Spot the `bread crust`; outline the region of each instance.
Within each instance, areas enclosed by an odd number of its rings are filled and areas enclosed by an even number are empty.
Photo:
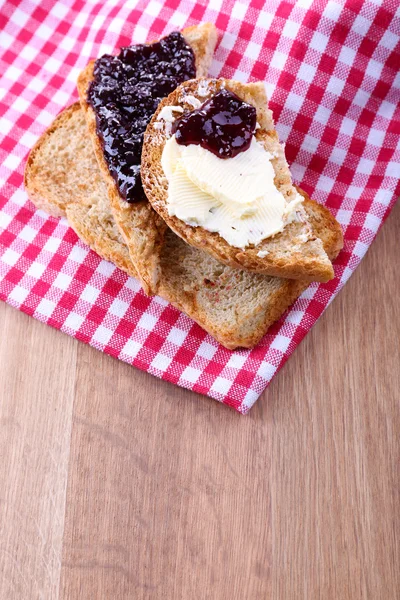
[[[260,128],[256,132],[256,137],[268,151],[281,153],[272,162],[275,172],[275,184],[286,197],[293,198],[295,194],[290,175],[273,123],[272,115],[267,106],[267,100],[264,86],[259,83],[244,84],[229,80],[205,79],[186,81],[161,102],[146,130],[142,154],[142,165],[141,169],[143,186],[150,203],[171,229],[188,243],[207,252],[223,263],[234,268],[245,269],[274,276],[311,281],[329,281],[333,276],[332,265],[324,251],[321,241],[316,236],[303,240],[309,228],[307,223],[295,222],[288,224],[283,232],[265,240],[256,246],[249,246],[244,250],[231,246],[217,233],[212,233],[201,227],[190,226],[175,216],[169,216],[167,203],[168,191],[168,182],[162,170],[161,161],[162,152],[167,138],[165,133],[154,125],[159,125],[158,116],[163,107],[169,105],[182,106],[185,111],[190,111],[194,108],[184,100],[186,95],[196,96],[202,103],[223,87],[235,93],[245,101],[254,105],[257,110],[257,118]],[[203,83],[208,84],[209,94],[199,96],[199,85]],[[258,251],[265,251],[267,256],[259,257]]]
[[[77,84],[81,105],[85,115],[88,129],[93,145],[97,161],[103,178],[106,184],[112,212],[126,244],[144,290],[147,295],[151,295],[157,292],[160,275],[159,257],[166,228],[164,220],[153,210],[151,205],[145,200],[130,204],[123,200],[120,195],[116,184],[109,171],[103,152],[101,143],[96,131],[96,118],[93,110],[87,101],[87,92],[93,76],[95,62],[93,59],[79,75]],[[213,54],[217,39],[216,27],[209,22],[202,25],[186,28],[181,32],[194,51],[197,73],[206,74]]]

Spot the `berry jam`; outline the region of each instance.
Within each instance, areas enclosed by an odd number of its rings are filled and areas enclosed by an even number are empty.
[[[139,45],[122,48],[118,56],[105,55],[96,61],[94,71],[94,78],[89,87],[87,98],[96,115],[97,132],[102,143],[104,154],[109,170],[117,185],[121,196],[128,202],[136,202],[145,198],[140,175],[141,152],[145,130],[161,99],[167,96],[182,82],[196,76],[194,52],[179,32],[174,32],[160,41],[150,45]]]
[[[198,109],[184,115],[173,123],[172,131],[175,135],[177,143],[186,146],[190,144],[199,145],[223,159],[233,157],[249,148],[256,128],[256,108],[243,101],[233,93],[225,89],[222,89]]]

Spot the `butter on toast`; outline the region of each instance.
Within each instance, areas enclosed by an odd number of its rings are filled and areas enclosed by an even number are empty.
[[[144,289],[147,294],[156,293],[160,274],[159,256],[166,227],[164,222],[152,208],[150,204],[145,200],[130,204],[121,198],[116,184],[109,171],[103,152],[101,143],[96,131],[96,118],[93,110],[87,101],[87,94],[89,86],[92,80],[95,61],[91,61],[78,77],[78,88],[81,105],[85,114],[88,128],[102,177],[106,183],[112,213],[116,223],[128,247],[131,258],[135,266],[140,280]],[[194,52],[197,73],[201,76],[207,74],[217,40],[217,32],[215,26],[209,22],[201,25],[186,28],[181,33]]]
[[[146,130],[143,147],[141,172],[144,190],[152,206],[175,233],[188,243],[208,253],[221,262],[234,268],[246,269],[268,275],[308,281],[327,281],[333,278],[333,268],[320,239],[312,233],[306,215],[287,224],[282,232],[263,240],[255,246],[248,246],[244,250],[231,245],[217,233],[207,231],[203,227],[190,225],[175,216],[170,216],[168,209],[168,182],[163,170],[161,162],[162,152],[169,135],[167,128],[160,128],[160,112],[167,106],[181,106],[185,112],[193,111],[193,97],[202,103],[223,88],[233,92],[240,98],[256,108],[259,127],[254,136],[274,157],[271,161],[275,174],[274,184],[288,201],[296,199],[296,190],[292,183],[288,166],[273,123],[272,114],[268,108],[265,88],[262,83],[249,83],[245,84],[229,80],[204,78],[185,82],[161,102]]]
[[[288,308],[307,286],[308,282],[273,277],[234,268],[222,264],[208,254],[184,242],[168,228],[160,252],[160,271],[159,294],[189,316],[227,348],[252,347],[258,343],[272,323]],[[37,206],[53,214],[65,215],[78,236],[103,258],[113,262],[134,277],[135,271],[126,246],[115,224],[106,191],[87,132],[83,112],[77,104],[64,110],[39,140],[28,158],[25,174],[25,183],[28,194]],[[304,205],[315,234],[321,239],[330,258],[335,258],[343,244],[341,228],[327,209],[311,200],[300,190],[305,198]]]

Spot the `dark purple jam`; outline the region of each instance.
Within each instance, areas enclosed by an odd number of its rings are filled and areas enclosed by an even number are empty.
[[[179,32],[174,32],[160,41],[150,45],[139,45],[122,48],[118,56],[105,55],[96,61],[94,71],[94,79],[88,88],[88,101],[96,115],[97,132],[102,142],[105,157],[111,174],[116,182],[121,196],[128,202],[135,202],[145,198],[140,175],[141,154],[144,132],[161,99],[167,96],[182,82],[195,77],[196,73],[194,53]]]
[[[174,122],[172,129],[178,144],[185,145],[193,144],[201,146],[221,158],[231,158],[248,149],[256,127],[256,108],[243,101],[233,93],[225,89],[222,89],[198,109],[184,115]]]

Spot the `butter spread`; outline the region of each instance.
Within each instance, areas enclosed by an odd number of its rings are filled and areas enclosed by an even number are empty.
[[[182,100],[190,105],[195,109],[196,109],[200,108],[201,104],[202,104],[200,100],[194,96],[190,94],[188,94],[182,98]]]
[[[208,83],[207,80],[201,80],[198,85],[197,91],[197,95],[201,97],[205,97],[208,95],[209,91]]]
[[[202,227],[211,232],[216,232],[232,246],[243,249],[250,244],[257,245],[263,240],[282,231],[285,225],[299,209],[303,199],[298,193],[290,203],[274,185],[275,172],[271,160],[273,156],[253,137],[249,148],[232,158],[222,159],[198,145],[178,145],[173,134],[165,144],[161,160],[163,169],[169,185],[167,203],[169,216],[175,216],[189,225]]]
[[[160,130],[164,127],[166,135],[169,136],[171,133],[172,124],[175,120],[175,115],[174,117],[173,112],[183,113],[183,108],[180,106],[167,105],[162,108],[157,117],[155,125],[154,125],[156,129]]]

